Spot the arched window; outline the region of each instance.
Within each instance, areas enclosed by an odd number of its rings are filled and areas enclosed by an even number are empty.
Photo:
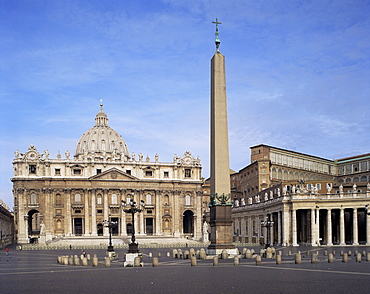
[[[152,203],[152,196],[149,194],[147,194],[146,197],[146,204],[151,205]]]
[[[105,140],[102,140],[102,150],[105,151],[106,149],[106,144]]]
[[[62,204],[61,195],[60,194],[56,194],[55,199],[55,204],[57,205],[61,205]]]
[[[166,195],[164,197],[164,205],[166,205],[166,206],[170,204],[169,201],[169,197],[170,196]]]
[[[118,203],[117,200],[117,194],[112,194],[111,197],[111,204],[117,204]]]
[[[30,198],[30,204],[34,204],[33,205],[37,204],[37,197],[36,193],[31,193]]]
[[[81,196],[78,192],[76,195],[75,193],[75,203],[77,203],[81,202]]]
[[[191,196],[190,195],[186,195],[185,198],[185,205],[191,205]]]
[[[97,196],[97,204],[100,205],[102,204],[102,196],[103,195],[99,194]]]

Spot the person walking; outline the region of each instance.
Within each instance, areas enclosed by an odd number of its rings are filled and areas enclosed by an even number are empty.
[[[7,248],[5,249],[6,255],[9,255],[9,248]]]

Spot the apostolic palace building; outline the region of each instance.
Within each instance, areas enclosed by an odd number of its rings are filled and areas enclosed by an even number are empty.
[[[135,217],[135,234],[140,235],[156,235],[182,237],[201,238],[202,230],[202,183],[200,158],[194,158],[188,150],[181,158],[175,155],[172,162],[160,162],[157,154],[151,159],[140,154],[129,153],[128,147],[122,137],[108,125],[108,118],[101,105],[95,119],[95,126],[85,132],[77,143],[74,157],[67,150],[64,157],[59,153],[55,159],[50,158],[49,152],[40,153],[32,144],[24,154],[16,151],[13,163],[14,171],[13,184],[16,243],[47,242],[57,237],[66,236],[109,236],[108,227],[104,225],[108,221],[118,224],[112,228],[113,235],[124,236],[130,235],[133,226],[131,215],[124,212],[121,206],[121,200],[127,201],[132,198],[138,203],[145,201],[145,209]]]
[[[370,212],[369,208],[370,200],[370,153],[337,160],[331,160],[265,145],[258,145],[251,148],[251,164],[231,175],[232,194],[234,198],[234,204],[232,209],[234,241],[271,244],[287,246],[296,246],[302,244],[315,246],[321,244],[327,245],[364,244],[370,245]]]

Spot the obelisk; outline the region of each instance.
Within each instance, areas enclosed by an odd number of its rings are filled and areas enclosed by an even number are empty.
[[[215,45],[216,43],[216,51],[211,61],[211,173],[210,218],[211,234],[210,239],[211,243],[207,249],[208,255],[218,255],[225,249],[231,254],[236,254],[236,249],[232,242],[232,226],[231,211],[232,203],[230,185],[229,150],[228,143],[228,124],[227,111],[226,90],[225,59],[219,50],[220,41],[219,37],[218,26],[221,23],[216,19],[216,36]]]

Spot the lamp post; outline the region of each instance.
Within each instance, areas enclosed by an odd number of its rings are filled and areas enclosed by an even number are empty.
[[[261,226],[266,228],[266,233],[265,248],[269,247],[271,245],[269,244],[268,243],[269,228],[271,228],[273,226],[274,222],[269,220],[269,218],[270,217],[266,216],[264,221],[261,221]]]
[[[123,200],[122,199],[121,204],[125,213],[131,213],[132,217],[132,231],[131,242],[129,245],[128,253],[139,253],[138,245],[139,244],[135,242],[135,223],[134,216],[135,218],[135,213],[140,212],[142,212],[143,209],[137,207],[137,205],[135,201],[131,198],[129,203],[125,203],[127,202]],[[145,203],[142,199],[140,202],[140,206],[145,207]]]
[[[116,226],[117,224],[117,222],[116,221],[104,220],[103,222],[104,226],[109,228],[109,245],[107,251],[110,252],[114,252],[114,249],[112,243],[112,228]]]

